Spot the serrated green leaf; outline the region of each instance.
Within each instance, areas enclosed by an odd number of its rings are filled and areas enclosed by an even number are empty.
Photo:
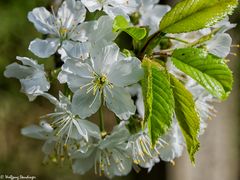
[[[195,161],[195,153],[198,151],[200,144],[198,140],[198,134],[200,126],[200,121],[198,113],[196,112],[195,103],[192,95],[184,86],[184,85],[173,76],[171,74],[171,83],[172,85],[175,102],[175,111],[178,122],[180,126],[180,128],[185,139],[190,159],[194,165]]]
[[[238,0],[184,0],[180,2],[174,7],[174,8],[165,15],[161,21],[160,26],[160,31],[162,31],[166,33],[180,33],[194,31],[204,28],[209,27],[213,25],[219,21],[225,18],[227,15],[232,13],[234,9],[238,4]]]
[[[172,118],[174,107],[174,100],[171,88],[169,76],[165,68],[158,63],[146,58],[143,61],[142,66],[145,72],[145,75],[142,84],[144,100],[145,110],[145,116],[144,121],[147,122],[150,136],[151,138],[152,144],[153,146],[161,135],[162,135],[168,130],[172,123]]]
[[[130,25],[126,19],[122,16],[116,16],[113,23],[113,31],[117,32],[118,31],[123,31],[130,35],[132,38],[138,41],[143,39],[147,34],[147,30],[144,28],[134,27],[130,27]]]
[[[213,55],[207,53],[205,50],[196,48],[185,48],[181,49],[178,49],[174,51],[171,59],[174,65],[179,69],[191,77],[204,87],[210,93],[214,96],[222,100],[226,99],[232,89],[233,79],[231,71],[225,63],[224,60],[217,57]]]

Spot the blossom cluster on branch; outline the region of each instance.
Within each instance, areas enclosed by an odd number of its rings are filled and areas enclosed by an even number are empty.
[[[25,57],[17,57],[18,63],[14,63],[7,66],[4,75],[10,78],[17,78],[21,84],[21,91],[27,95],[31,102],[39,96],[46,98],[55,106],[54,112],[41,116],[39,125],[31,125],[22,129],[22,135],[45,141],[42,149],[45,155],[44,163],[52,161],[58,162],[71,161],[74,174],[83,174],[93,168],[96,174],[103,175],[110,177],[128,175],[132,169],[146,168],[150,171],[153,166],[161,160],[174,163],[174,159],[180,157],[186,147],[192,162],[195,162],[194,156],[199,147],[199,136],[204,133],[208,119],[216,114],[212,102],[226,99],[231,91],[233,79],[232,74],[226,63],[226,59],[232,45],[232,40],[227,31],[237,25],[229,23],[228,16],[237,5],[237,1],[215,0],[183,0],[171,9],[169,5],[159,5],[159,0],[64,0],[59,8],[53,7],[51,12],[44,7],[34,8],[28,15],[29,21],[33,23],[37,31],[43,34],[43,39],[37,38],[30,43],[29,50],[39,58],[48,58],[57,54],[61,56],[61,65],[45,70],[44,64],[39,64],[37,60]],[[105,130],[105,121],[104,111],[105,107],[115,114],[115,125],[110,132]],[[49,90],[54,80],[59,82],[59,94],[56,98]],[[96,122],[88,119],[95,114],[99,115]]]

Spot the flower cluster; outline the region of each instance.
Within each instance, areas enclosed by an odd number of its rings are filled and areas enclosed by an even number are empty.
[[[22,134],[29,137],[44,140],[43,151],[45,155],[44,162],[71,160],[74,173],[83,174],[93,168],[97,174],[109,177],[126,175],[136,166],[150,169],[161,160],[173,163],[175,158],[180,157],[187,145],[180,127],[176,113],[172,114],[171,119],[172,123],[162,135],[156,141],[152,142],[148,126],[145,120],[148,110],[145,105],[145,98],[141,82],[146,74],[142,66],[143,58],[148,57],[162,62],[167,70],[184,84],[187,90],[192,94],[200,120],[200,128],[198,132],[198,136],[202,134],[206,128],[208,119],[216,114],[212,103],[217,99],[194,79],[182,71],[178,70],[169,59],[175,49],[190,47],[201,47],[207,52],[219,58],[225,58],[230,52],[232,38],[225,32],[234,27],[234,24],[230,24],[227,18],[210,27],[187,33],[173,34],[166,34],[149,53],[146,48],[147,42],[141,51],[141,45],[148,36],[152,39],[158,30],[160,22],[164,15],[171,10],[170,5],[158,5],[159,0],[64,0],[58,9],[53,7],[51,13],[44,7],[35,8],[28,14],[28,18],[39,32],[43,34],[44,39],[37,38],[30,43],[29,49],[32,53],[40,58],[47,58],[58,53],[61,58],[61,65],[45,71],[43,64],[39,65],[37,61],[26,57],[17,57],[21,64],[14,63],[6,67],[5,76],[19,79],[22,87],[21,91],[27,95],[30,101],[34,100],[37,96],[41,96],[49,100],[56,107],[53,113],[41,116],[39,125],[32,125],[22,129]],[[103,110],[107,108],[116,115],[116,125],[111,132],[105,130]],[[65,87],[60,89],[58,98],[49,93],[51,79],[59,80],[57,81]],[[114,31],[117,17],[124,18],[127,25]],[[136,39],[131,34],[141,29],[145,30],[144,38]],[[88,118],[99,112],[98,122],[99,126]]]

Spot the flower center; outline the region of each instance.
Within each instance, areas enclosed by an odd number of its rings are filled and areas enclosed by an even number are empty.
[[[93,83],[94,83],[93,90],[93,94],[96,94],[96,91],[99,90],[101,91],[105,86],[106,85],[108,84],[108,81],[106,76],[104,75],[98,76],[100,75],[95,74],[94,77],[95,75],[95,79]]]
[[[60,35],[63,39],[67,37],[68,29],[64,27],[60,27],[59,32]]]
[[[102,4],[107,0],[96,0],[101,4]]]

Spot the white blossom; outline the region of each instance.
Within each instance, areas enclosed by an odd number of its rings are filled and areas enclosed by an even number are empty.
[[[131,155],[134,163],[144,168],[148,168],[149,170],[150,171],[155,164],[156,163],[160,161],[159,158],[160,151],[159,149],[164,146],[165,142],[163,140],[159,139],[159,140],[153,148],[151,142],[149,135],[148,136],[148,131],[146,128],[146,130],[138,132],[138,133],[131,135],[128,141],[128,147],[131,151]]]
[[[159,149],[160,153],[160,158],[164,161],[170,162],[179,157],[182,155],[185,145],[184,139],[179,126],[176,119],[174,119],[170,130],[164,135],[160,138],[166,143],[162,148]]]
[[[62,44],[66,41],[74,41],[85,42],[87,39],[86,35],[88,30],[92,27],[92,23],[83,22],[85,18],[86,14],[86,8],[82,5],[80,1],[74,0],[64,0],[56,15],[54,12],[50,13],[45,7],[41,7],[33,9],[33,11],[29,12],[28,17],[29,21],[33,23],[36,29],[43,34],[50,35],[50,37],[44,40],[38,38],[30,43],[29,50],[39,57],[46,58],[55,53]]]
[[[35,60],[27,58],[28,57],[17,57],[17,61],[18,60],[23,64],[14,63],[7,66],[4,75],[9,78],[18,78],[21,84],[21,91],[27,95],[30,101],[32,101],[38,96],[49,90],[50,86],[50,84],[47,79],[46,76],[43,65],[39,65]]]
[[[143,76],[143,71],[141,68],[140,62],[137,58],[131,57],[126,58],[121,55],[117,46],[113,44],[102,48],[96,47],[91,54],[91,59],[89,59],[89,63],[76,62],[72,61],[68,61],[63,65],[62,70],[58,78],[61,83],[68,83],[70,89],[74,92],[73,101],[73,111],[81,117],[84,118],[89,116],[93,114],[98,110],[102,103],[106,102],[106,106],[112,111],[121,119],[127,119],[134,114],[136,109],[129,93],[127,93],[124,87],[138,82]],[[101,102],[103,98],[104,102]]]
[[[137,8],[139,5],[139,4],[138,0],[82,0],[82,2],[87,8],[90,12],[94,12],[97,10],[102,10],[107,14],[108,14],[113,20],[116,16],[121,15],[129,19],[129,15],[137,10]]]
[[[65,41],[63,44],[63,49],[62,47],[59,51],[62,57],[60,58],[65,62],[69,59],[74,60],[78,60],[82,61],[86,60],[89,56],[89,53],[92,48],[98,44],[101,44],[101,46],[105,46],[110,44],[114,41],[118,34],[112,31],[113,21],[110,17],[106,16],[101,16],[98,20],[94,21],[91,22],[92,26],[89,26],[89,28],[87,31],[87,40],[85,43],[77,42]]]
[[[149,26],[150,28],[150,34],[151,34],[159,30],[159,25],[162,18],[171,8],[170,6],[166,5],[158,5],[159,1],[160,0],[141,0],[141,5],[139,9],[140,16],[139,25],[142,26]]]
[[[29,137],[37,139],[45,140],[46,141],[43,147],[43,151],[46,155],[46,162],[49,158],[50,154],[54,155],[57,159],[65,156],[70,156],[71,153],[78,149],[82,149],[87,148],[82,145],[91,141],[91,137],[92,138],[100,139],[99,133],[100,135],[99,129],[96,125],[86,120],[79,119],[78,117],[71,112],[71,104],[67,97],[65,97],[61,92],[59,95],[59,101],[54,97],[45,93],[43,96],[47,98],[56,105],[55,112],[41,117],[42,121],[40,122],[40,126],[32,125],[22,129],[22,134]]]
[[[97,142],[90,147],[87,152],[83,153],[80,151],[76,151],[76,153],[72,155],[73,163],[73,169],[74,173],[83,174],[88,171],[94,166],[95,173],[100,175],[104,174],[111,179],[114,176],[122,176],[126,175],[131,171],[132,167],[132,161],[126,141],[129,137],[129,131],[125,127],[120,124],[113,129],[111,135],[108,135]]]

